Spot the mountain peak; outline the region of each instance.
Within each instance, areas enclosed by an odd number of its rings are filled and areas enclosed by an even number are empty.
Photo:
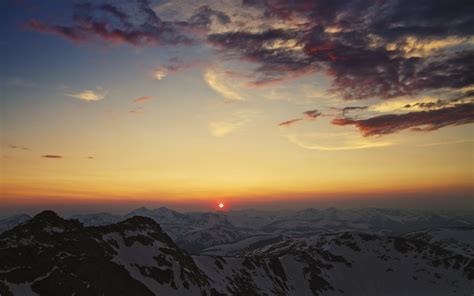
[[[132,217],[120,222],[116,224],[128,225],[127,224],[133,225],[148,226],[160,227],[158,223],[155,222],[152,218],[140,216],[134,216]]]
[[[33,221],[60,221],[64,220],[64,219],[60,217],[57,213],[51,210],[45,210],[36,215],[30,220]]]

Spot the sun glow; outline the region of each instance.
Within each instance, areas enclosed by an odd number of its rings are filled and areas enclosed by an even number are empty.
[[[224,204],[223,203],[219,203],[218,206],[221,210],[222,209],[224,208]]]

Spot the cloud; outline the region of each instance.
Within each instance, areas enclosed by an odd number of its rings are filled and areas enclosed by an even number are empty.
[[[453,6],[448,0],[442,0],[428,3],[403,0],[375,1],[371,0],[347,1],[308,1],[304,0],[290,1],[277,0],[259,1],[244,1],[245,5],[261,10],[268,21],[280,20],[284,24],[301,19],[299,27],[280,25],[255,27],[236,31],[227,31],[208,35],[208,41],[232,58],[236,57],[256,64],[253,84],[260,85],[283,82],[288,79],[315,72],[324,72],[332,78],[331,90],[337,93],[347,100],[356,100],[373,98],[386,99],[403,96],[412,96],[425,91],[457,89],[474,84],[474,74],[472,39],[474,23],[472,5],[466,0],[459,1]]]
[[[154,79],[159,80],[161,80],[166,77],[168,73],[167,69],[163,68],[155,68],[153,72],[153,75]]]
[[[349,113],[353,111],[364,110],[368,109],[368,106],[347,106],[349,107],[340,108],[332,107],[331,109],[338,111],[340,111],[342,116],[344,117]]]
[[[35,87],[38,85],[34,82],[20,77],[8,77],[2,76],[1,75],[0,80],[1,78],[5,86],[22,87],[30,88],[31,87]]]
[[[371,136],[377,136],[397,133],[404,130],[409,129],[415,131],[433,131],[448,126],[456,126],[470,123],[474,123],[474,103],[465,103],[438,109],[415,112],[411,112],[403,114],[389,114],[377,116],[365,119],[336,118],[330,122],[334,125],[346,126],[344,125],[352,125],[356,126],[364,137]]]
[[[284,127],[289,127],[297,123],[301,122],[305,120],[310,120],[308,121],[314,120],[323,115],[323,114],[316,109],[312,110],[309,110],[302,113],[304,115],[306,115],[302,118],[298,118],[282,122],[277,125]]]
[[[140,105],[153,99],[152,97],[148,96],[144,96],[133,100],[132,103],[136,105],[133,109],[129,110],[128,113],[134,115],[138,115],[143,113],[144,107]]]
[[[246,99],[237,92],[237,91],[229,82],[225,80],[226,73],[222,71],[218,71],[214,68],[210,68],[205,71],[204,78],[206,82],[212,89],[220,94],[229,102],[238,101],[242,101]]]
[[[84,90],[84,91],[78,93],[68,94],[67,95],[72,97],[87,101],[98,101],[104,99],[106,96],[107,92],[103,91]]]
[[[136,104],[137,103],[143,103],[153,99],[152,97],[148,96],[142,96],[144,97],[140,97],[136,99],[134,99],[132,103]]]
[[[85,42],[97,40],[101,40],[110,43],[127,43],[136,46],[163,45],[192,44],[193,40],[188,36],[180,31],[178,24],[161,20],[156,14],[150,6],[148,0],[137,0],[120,3],[95,5],[88,2],[77,3],[72,6],[72,14],[68,25],[46,23],[36,20],[32,20],[26,23],[26,27],[30,29],[38,32],[57,35],[75,42]]]
[[[143,108],[142,106],[139,106],[135,107],[135,108],[128,111],[129,114],[135,115],[142,114],[143,112]]]
[[[25,146],[12,145],[8,145],[8,148],[13,149],[23,150],[28,151],[31,149]]]
[[[223,12],[212,9],[209,6],[205,5],[197,9],[194,15],[189,18],[188,23],[191,26],[202,26],[206,27],[210,25],[214,19],[221,24],[227,24],[231,22],[230,17]]]
[[[224,120],[216,121],[212,121],[208,124],[212,135],[218,137],[222,137],[227,135],[235,131],[243,126],[243,125],[248,124],[257,113],[254,111],[245,110],[241,110],[236,112],[230,116],[230,118]]]
[[[281,126],[288,127],[293,125],[303,120],[303,118],[297,118],[295,119],[294,119],[282,122],[277,125]]]
[[[437,142],[422,144],[415,145],[418,147],[429,147],[445,145],[463,144],[466,143],[473,143],[474,141],[474,140],[460,139],[462,140],[453,140]]]
[[[302,113],[306,116],[306,119],[311,120],[313,120],[317,118],[323,114],[321,113],[316,109],[312,110],[309,110]]]
[[[52,155],[49,154],[41,156],[43,158],[57,159],[61,159],[64,157],[60,155]]]
[[[369,141],[365,139],[361,139],[351,134],[329,133],[331,134],[315,133],[310,134],[296,135],[286,135],[287,139],[292,143],[302,148],[306,149],[324,151],[338,151],[355,150],[386,147],[393,145],[393,143],[385,141],[384,142],[378,141]]]
[[[174,58],[169,59],[167,63],[154,69],[153,68],[152,75],[153,79],[157,80],[161,80],[171,74],[175,74],[179,72],[187,70],[198,66],[203,65],[203,63],[199,61],[193,61],[189,62],[183,61],[176,57],[172,57]]]
[[[75,42],[88,42],[101,41],[110,44],[126,43],[136,46],[203,45],[204,50],[197,51],[200,58],[210,45],[213,64],[235,65],[238,70],[223,71],[215,67],[208,67],[204,73],[204,79],[211,89],[220,94],[228,102],[244,101],[246,97],[242,91],[242,86],[266,87],[303,77],[317,84],[320,79],[314,79],[313,74],[324,75],[330,82],[325,93],[316,93],[313,98],[320,99],[334,98],[348,100],[383,100],[378,105],[337,108],[340,117],[332,121],[336,125],[355,125],[365,134],[379,134],[379,131],[370,131],[369,123],[359,119],[353,114],[390,113],[365,119],[369,120],[383,116],[383,120],[415,121],[410,117],[423,117],[421,110],[438,117],[434,111],[445,112],[466,103],[462,99],[472,97],[474,82],[474,9],[470,0],[456,1],[455,5],[449,0],[426,1],[390,0],[385,1],[369,0],[341,1],[324,0],[312,1],[307,0],[171,1],[158,4],[152,9],[148,0],[135,0],[122,2],[109,2],[100,4],[85,2],[73,4],[71,13],[59,23],[31,20],[25,25],[34,31],[57,35]],[[175,61],[153,69],[153,79],[160,80],[175,72],[192,67],[201,62],[179,62]],[[105,95],[95,91],[87,90],[70,96],[86,100],[104,99]],[[280,123],[280,126],[290,126],[325,115],[319,114],[306,114],[297,118]],[[233,130],[232,124],[214,121],[215,129],[225,134]],[[387,129],[379,128],[383,135],[405,129],[400,122]],[[443,125],[436,123],[432,126],[428,119],[422,119],[427,123],[423,130],[433,130]],[[270,97],[281,97],[282,93],[270,93]],[[246,82],[236,81],[237,77],[243,78]],[[129,113],[138,113],[138,109]]]

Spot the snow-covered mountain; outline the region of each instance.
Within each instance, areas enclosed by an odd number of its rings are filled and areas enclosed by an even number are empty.
[[[115,215],[103,212],[99,213],[85,214],[80,214],[74,215],[69,217],[69,219],[75,219],[80,221],[83,225],[88,226],[97,226],[113,224],[121,221],[125,218],[119,215]]]
[[[362,231],[323,232],[316,234],[297,237],[271,237],[253,240],[246,238],[247,242],[241,246],[242,255],[222,256],[204,254],[191,256],[175,244],[172,240],[153,219],[136,216],[114,224],[86,227],[76,220],[66,220],[51,211],[45,211],[24,223],[0,234],[0,295],[228,295],[457,295],[471,295],[474,288],[474,259],[472,255],[474,228],[447,228],[414,232],[400,236],[369,233]],[[453,248],[455,241],[461,248]]]
[[[412,238],[423,240],[423,241],[442,246],[443,248],[452,250],[459,253],[462,253],[468,256],[474,257],[474,227],[458,227],[456,228],[446,228],[428,229],[420,231],[409,233],[403,236],[403,237],[411,239]]]
[[[171,239],[152,219],[137,216],[118,223],[105,226],[85,227],[76,220],[64,220],[52,211],[46,211],[37,215],[26,223],[0,234],[0,295],[7,295],[185,295],[210,295],[209,279],[196,267],[192,258],[179,248]]]
[[[177,212],[165,207],[161,207],[156,209],[149,209],[145,207],[142,207],[132,211],[124,216],[125,219],[130,218],[136,216],[140,216],[147,217],[151,218],[162,225],[170,224],[177,225],[185,225],[193,222],[189,215]]]
[[[210,250],[216,251],[215,247],[225,245],[222,250],[216,253],[222,253],[229,245],[245,243],[245,239],[250,241],[268,237],[292,237],[305,236],[330,231],[349,231],[356,230],[384,234],[394,234],[398,235],[426,229],[453,227],[466,227],[473,226],[474,221],[470,215],[457,216],[451,215],[444,215],[428,212],[408,210],[370,208],[356,209],[338,209],[334,208],[320,209],[310,208],[298,211],[264,211],[251,209],[235,211],[230,211],[181,213],[165,207],[154,209],[142,207],[122,216],[104,213],[77,215],[69,217],[78,220],[86,226],[98,226],[112,224],[136,216],[149,217],[159,224],[178,245],[193,254],[197,254],[206,249],[206,254]],[[27,220],[30,216],[19,216],[0,221],[0,231],[8,229]]]
[[[29,215],[25,214],[19,214],[0,220],[0,233],[1,233],[8,230],[13,228],[18,225],[22,224],[29,220],[31,218]]]

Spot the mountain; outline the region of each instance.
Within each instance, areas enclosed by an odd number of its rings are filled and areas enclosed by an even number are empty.
[[[195,265],[193,259],[178,247],[153,219],[142,217],[133,217],[119,223],[105,226],[85,227],[77,220],[65,220],[52,211],[46,211],[37,215],[26,223],[0,234],[0,295],[156,295],[192,295],[210,293],[208,280]]]
[[[85,226],[77,220],[65,220],[52,211],[44,211],[26,222],[0,234],[0,295],[232,295],[453,295],[470,295],[474,287],[474,259],[472,249],[473,228],[447,228],[415,232],[400,236],[357,231],[325,232],[297,237],[280,236],[253,240],[247,238],[240,255],[227,256],[203,254],[191,256],[179,247],[152,218],[136,216],[117,223],[103,226]],[[455,241],[461,248],[452,247]]]
[[[180,247],[193,254],[198,253],[204,249],[212,246],[225,244],[240,241],[250,236],[253,231],[234,227],[232,226],[216,225],[208,228],[196,229],[189,229],[176,236],[176,242]]]
[[[19,214],[0,220],[0,233],[1,233],[8,230],[13,228],[18,225],[22,224],[29,220],[31,218],[29,215],[25,214]]]
[[[83,225],[88,226],[97,226],[113,224],[122,221],[124,218],[118,215],[115,215],[107,213],[101,212],[102,213],[80,214],[74,215],[69,217],[69,219],[75,219],[80,221]]]
[[[149,209],[145,207],[142,207],[132,211],[124,216],[124,218],[128,218],[136,216],[140,216],[147,217],[151,218],[162,225],[169,224],[179,224],[181,225],[191,223],[192,219],[188,215],[177,212],[165,207],[161,207],[156,209]]]
[[[216,212],[180,213],[164,207],[156,209],[139,208],[124,216],[129,217],[136,215],[149,217],[155,220],[176,242],[179,246],[194,254],[215,246],[233,244],[254,237],[271,237],[283,235],[288,237],[314,234],[327,231],[359,230],[379,233],[394,234],[400,234],[435,227],[460,227],[473,225],[468,219],[451,216],[419,211],[391,209],[365,208],[359,209],[339,209],[335,208],[319,209],[310,208],[299,211],[263,211],[251,209],[225,212]]]
[[[122,216],[105,213],[100,213],[77,215],[69,217],[78,220],[86,226],[99,226],[112,224],[136,216],[149,217],[159,224],[166,233],[182,248],[192,254],[198,254],[204,251],[221,254],[233,249],[236,254],[243,251],[235,247],[254,241],[263,240],[270,237],[295,237],[312,235],[329,231],[351,231],[355,230],[383,234],[401,235],[407,233],[429,229],[451,227],[472,227],[474,223],[471,214],[458,216],[411,210],[370,208],[352,209],[341,209],[333,208],[321,209],[309,208],[298,211],[265,211],[250,209],[235,211],[229,211],[181,213],[165,207],[153,209],[142,207]],[[5,230],[27,220],[30,216],[20,216],[4,220]],[[0,221],[0,234],[2,231],[2,221]]]
[[[428,229],[414,232],[406,234],[402,237],[409,238],[413,238],[418,239],[434,244],[441,246],[446,249],[465,254],[467,256],[474,257],[474,227],[457,227],[455,228],[442,228]]]
[[[444,215],[428,212],[409,210],[371,208],[353,209],[341,209],[333,208],[321,209],[309,208],[298,211],[291,210],[271,211],[264,211],[251,209],[232,211],[181,213],[165,207],[153,209],[143,207],[134,210],[123,216],[104,213],[77,215],[69,217],[78,220],[86,226],[92,226],[109,225],[136,216],[148,217],[160,224],[162,228],[180,247],[193,254],[198,254],[206,249],[206,255],[209,251],[221,254],[229,248],[240,254],[240,249],[235,250],[236,247],[261,238],[282,236],[287,238],[312,235],[329,231],[350,231],[355,230],[398,235],[428,229],[448,227],[468,227],[473,225],[472,214],[466,214],[462,216]],[[0,233],[30,218],[27,214],[0,221]],[[218,252],[215,247],[223,246]]]
[[[469,295],[474,287],[474,258],[456,250],[446,249],[439,244],[426,242],[423,236],[414,235],[409,238],[392,236],[370,234],[363,232],[352,231],[348,232],[328,233],[305,237],[288,239],[280,242],[270,244],[245,254],[247,258],[279,257],[285,270],[291,270],[290,277],[301,279],[301,269],[309,280],[310,291],[316,295]],[[300,290],[297,294],[304,295],[312,295],[307,291]],[[469,234],[474,236],[474,231],[470,228]]]

